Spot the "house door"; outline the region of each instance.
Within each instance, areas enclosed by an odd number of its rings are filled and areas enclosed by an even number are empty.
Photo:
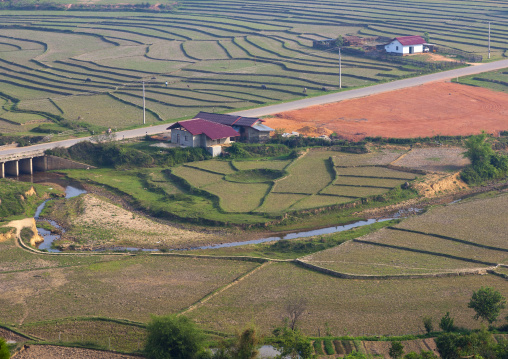
[[[177,134],[176,139],[176,143],[179,144],[180,144],[180,134]]]
[[[409,48],[409,54],[413,54],[414,52],[414,48],[415,47],[411,46]]]

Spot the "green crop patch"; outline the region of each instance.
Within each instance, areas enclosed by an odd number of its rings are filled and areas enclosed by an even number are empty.
[[[402,184],[405,182],[404,180],[377,178],[362,177],[342,176],[339,175],[337,179],[334,183],[334,185],[339,185],[362,186],[375,187],[386,188],[393,188]]]
[[[351,168],[338,168],[336,169],[339,176],[346,176],[369,177],[391,179],[401,179],[410,180],[414,179],[417,175],[411,173],[393,170],[387,168],[379,167],[353,167]]]
[[[225,178],[226,180],[231,182],[250,183],[265,182],[270,183],[273,181],[286,175],[287,173],[283,171],[264,169],[253,169],[249,170],[239,171],[235,173],[227,175]]]
[[[288,194],[274,193],[272,192],[266,197],[262,205],[257,211],[263,212],[272,213],[282,212],[287,210],[294,204],[299,201],[309,196],[305,195],[295,194]]]
[[[326,188],[319,193],[322,194],[328,194],[332,195],[350,197],[357,198],[361,198],[384,194],[390,190],[385,188],[367,187],[345,186],[333,185]]]
[[[334,196],[321,195],[317,194],[317,195],[308,196],[308,197],[297,203],[292,206],[291,209],[298,210],[298,209],[315,208],[323,207],[332,206],[349,202],[354,201],[354,199],[346,197]]]
[[[187,165],[191,167],[194,167],[208,171],[214,172],[226,175],[233,174],[236,172],[232,167],[228,161],[212,160],[203,161],[195,162]]]
[[[253,211],[260,206],[262,200],[270,188],[270,185],[265,183],[242,183],[221,182],[208,185],[203,189],[209,192],[216,195],[220,198],[220,205],[223,210],[229,212],[249,212]]]
[[[192,167],[186,166],[180,166],[171,170],[173,174],[180,177],[184,179],[193,186],[198,188],[222,181],[224,177],[223,175],[197,169]]]
[[[232,163],[234,167],[235,167],[239,170],[267,169],[280,170],[284,169],[291,161],[287,160],[262,160],[254,161],[250,160],[248,161],[244,161],[234,160]]]

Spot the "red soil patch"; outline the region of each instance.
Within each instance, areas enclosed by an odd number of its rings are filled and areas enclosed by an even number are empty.
[[[352,140],[358,140],[368,136],[394,137],[398,138],[429,137],[440,135],[469,135],[479,133],[483,130],[496,135],[500,130],[508,130],[508,94],[487,89],[452,83],[438,82],[379,94],[357,99],[322,105],[276,114],[274,118],[266,118],[266,125],[276,129],[283,129],[287,132],[296,131],[304,135],[315,136],[316,133],[335,133]]]

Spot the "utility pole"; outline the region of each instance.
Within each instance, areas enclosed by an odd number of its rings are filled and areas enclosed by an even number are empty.
[[[341,90],[342,86],[342,77],[341,60],[341,47],[339,47],[339,87]]]
[[[491,57],[491,51],[490,46],[491,48],[490,44],[491,40],[490,41],[491,33],[490,35],[491,31],[491,23],[489,20],[489,26],[488,43],[488,59],[492,58]]]
[[[143,124],[146,124],[146,119],[145,108],[146,110],[145,101],[145,84],[143,80]]]

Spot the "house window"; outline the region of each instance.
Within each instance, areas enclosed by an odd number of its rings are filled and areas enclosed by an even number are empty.
[[[399,49],[399,47],[397,45],[396,48],[397,52]]]
[[[188,137],[186,134],[184,137],[185,142],[186,141],[188,141]]]

